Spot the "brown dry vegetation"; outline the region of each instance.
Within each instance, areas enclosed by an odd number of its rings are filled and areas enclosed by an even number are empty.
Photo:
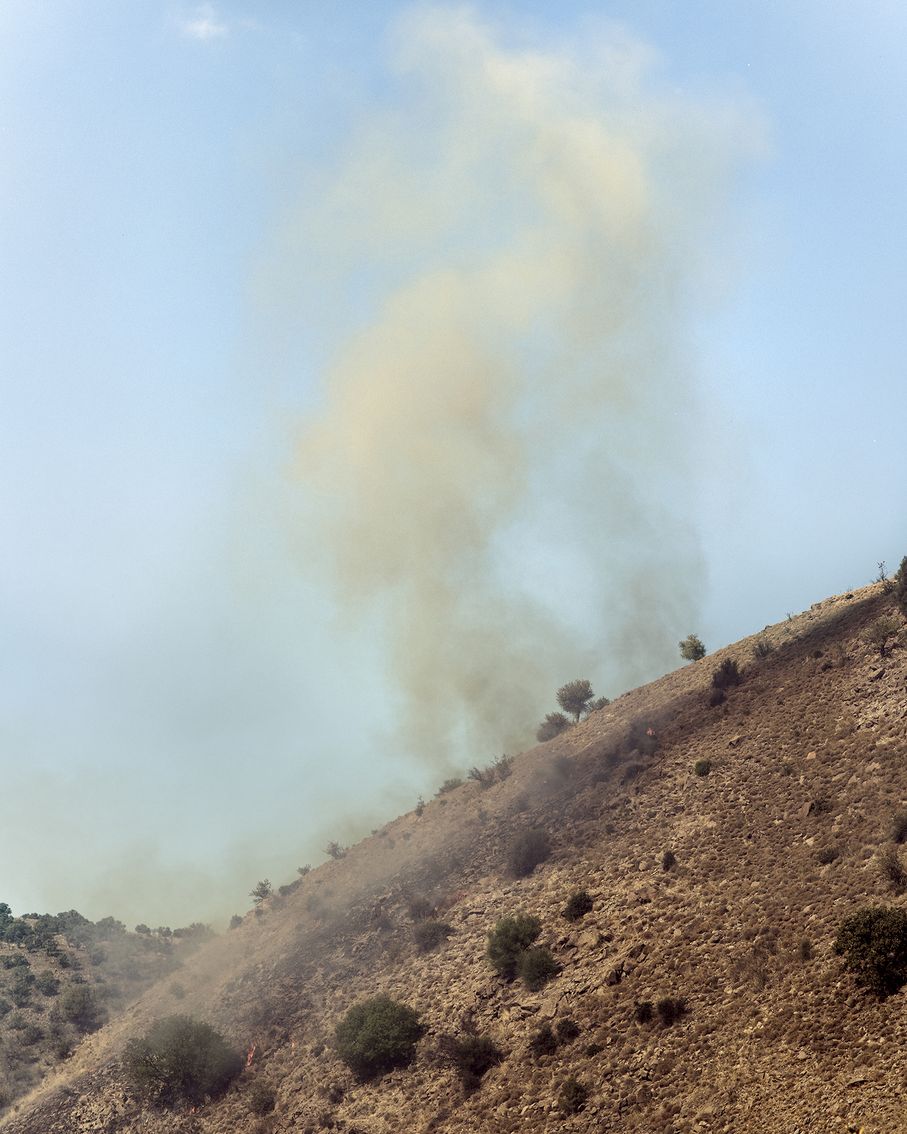
[[[896,640],[884,658],[865,641],[866,628],[893,604],[880,585],[823,602],[757,636],[774,648],[754,657],[755,636],[631,692],[555,739],[515,758],[510,775],[485,789],[475,781],[454,788],[301,879],[292,893],[263,901],[261,911],[187,960],[179,978],[187,992],[177,1003],[165,980],[79,1047],[62,1071],[1,1125],[8,1134],[293,1132],[507,1134],[513,1131],[705,1132],[904,1132],[905,992],[880,1002],[858,988],[831,949],[842,918],[867,904],[907,905],[882,868],[896,818],[907,805],[907,650]],[[124,1085],[118,1057],[127,1039],[174,1010],[208,1020],[244,1051],[256,1045],[251,1066],[223,1099],[188,1115],[143,1110]],[[412,1065],[360,1084],[331,1049],[335,1024],[351,1004],[382,992],[417,1009],[428,1029]],[[487,933],[501,916],[523,910],[543,922],[537,944],[551,949],[562,971],[538,993],[497,977],[485,958]],[[468,1093],[446,1053],[450,1036],[486,1036],[503,1056]],[[508,870],[508,848],[525,828],[543,829],[551,838],[552,855],[521,879]],[[410,908],[421,899],[453,932],[432,952],[416,947]],[[743,679],[720,705],[709,707],[712,671],[728,657],[738,660]],[[545,1055],[532,1048],[535,1035],[569,1018],[580,1029]],[[580,888],[589,892],[594,908],[575,923],[561,916],[566,900]],[[257,1118],[249,1106],[259,1078],[275,1088],[275,1109]],[[559,1100],[571,1079],[589,1090],[575,1114]],[[637,1010],[670,999],[685,1006],[669,1025],[665,1012]],[[699,759],[712,764],[707,777],[693,773]],[[668,847],[677,859],[669,871],[662,866]],[[639,741],[653,727],[658,746]]]

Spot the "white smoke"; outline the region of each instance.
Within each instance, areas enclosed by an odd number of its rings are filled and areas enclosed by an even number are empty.
[[[370,114],[336,170],[297,207],[274,278],[306,282],[309,319],[321,314],[329,326],[323,400],[301,428],[296,463],[304,560],[320,564],[347,626],[366,624],[384,637],[391,680],[403,694],[403,741],[413,753],[446,762],[527,739],[562,681],[588,675],[611,694],[678,663],[677,640],[694,628],[705,576],[695,533],[697,447],[704,443],[689,327],[713,260],[731,174],[752,132],[748,120],[720,106],[699,105],[659,90],[650,53],[621,36],[558,52],[507,48],[475,16],[462,10],[420,9],[398,28],[396,59],[404,97]]]

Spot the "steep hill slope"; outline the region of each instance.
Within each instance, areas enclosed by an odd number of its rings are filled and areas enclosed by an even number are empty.
[[[509,775],[488,787],[468,782],[396,821],[321,868],[185,962],[180,998],[165,980],[76,1050],[64,1070],[1,1124],[8,1134],[96,1131],[290,1132],[329,1129],[361,1134],[569,1131],[884,1132],[907,1131],[904,1049],[907,1027],[903,992],[881,1002],[857,986],[832,948],[841,920],[865,904],[907,905],[891,881],[892,823],[907,803],[907,648],[896,643],[885,658],[863,640],[865,629],[892,604],[880,585],[827,600],[758,636],[727,648],[623,696],[566,733],[515,758]],[[249,1066],[225,1097],[192,1113],[162,1112],[142,1104],[124,1085],[119,1057],[126,1039],[172,1011],[207,1019],[250,1055]],[[412,1064],[368,1083],[358,1083],[333,1050],[335,1025],[349,1006],[381,991],[417,1009],[428,1028]],[[487,935],[499,918],[519,910],[535,915],[562,971],[537,992],[495,975],[485,957]],[[504,1056],[467,1095],[445,1053],[443,1036],[489,1036]],[[510,876],[507,850],[526,828],[544,828],[554,853],[525,878]],[[430,907],[453,933],[428,953],[414,944],[414,920]],[[727,657],[738,661],[744,680],[711,706],[711,673]],[[250,1113],[254,1083],[272,1083],[277,1105],[263,1118]],[[593,908],[575,923],[562,916],[565,902],[578,889],[588,890]],[[571,1077],[589,1091],[582,1109],[568,1114],[558,1098]],[[673,1025],[643,1007],[668,999],[686,1006]],[[564,1036],[547,1054],[535,1037],[547,1024]]]

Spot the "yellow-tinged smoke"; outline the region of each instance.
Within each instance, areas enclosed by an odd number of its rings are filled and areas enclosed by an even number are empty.
[[[300,207],[286,238],[290,254],[303,258],[322,288],[322,316],[345,330],[331,343],[322,404],[301,429],[296,463],[306,558],[325,566],[344,617],[386,636],[390,677],[403,696],[404,738],[413,753],[443,761],[477,759],[530,736],[558,684],[580,675],[592,677],[599,692],[613,693],[678,662],[676,641],[693,627],[704,580],[695,534],[696,448],[704,443],[688,329],[709,276],[720,208],[747,123],[721,108],[698,105],[655,90],[650,55],[624,38],[553,52],[507,49],[469,12],[429,9],[410,15],[398,30],[397,57],[407,97],[371,114],[329,184]],[[345,304],[348,315],[329,316],[331,304]]]

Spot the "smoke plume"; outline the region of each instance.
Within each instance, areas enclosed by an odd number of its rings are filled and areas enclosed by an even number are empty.
[[[371,113],[329,178],[307,190],[284,234],[290,270],[308,282],[307,318],[325,325],[322,397],[300,429],[295,461],[302,553],[328,580],[343,623],[383,641],[391,684],[400,696],[403,740],[413,754],[446,763],[480,758],[528,739],[562,682],[583,675],[610,696],[677,663],[677,640],[694,628],[705,579],[696,537],[696,452],[706,441],[699,409],[691,326],[710,283],[718,222],[747,124],[722,107],[699,104],[659,89],[651,54],[619,35],[556,50],[506,47],[469,12],[432,9],[413,13],[400,25],[395,43],[398,87]]]

